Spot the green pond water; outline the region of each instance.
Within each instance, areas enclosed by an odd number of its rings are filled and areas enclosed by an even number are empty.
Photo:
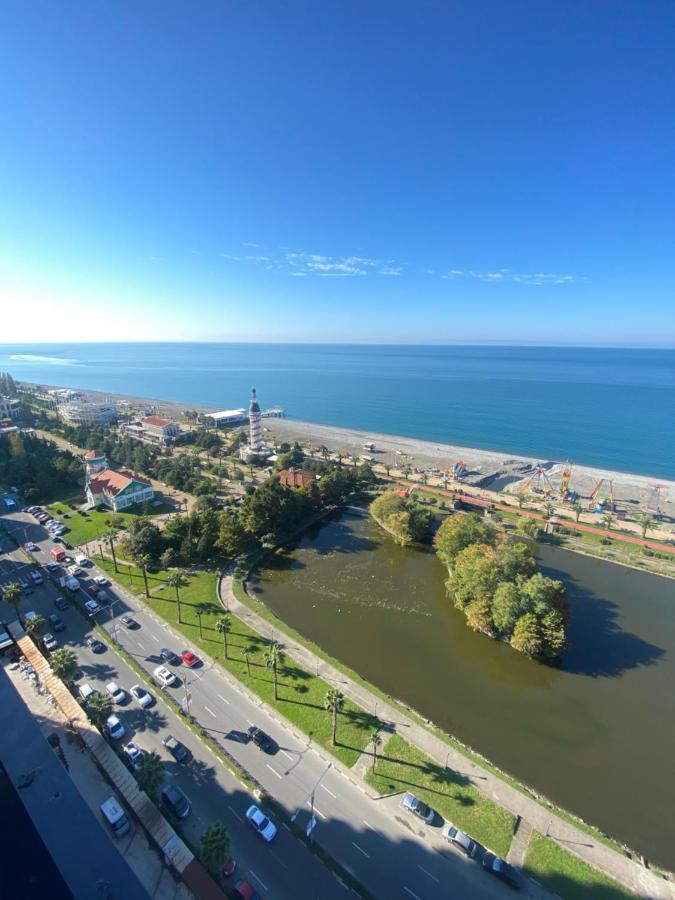
[[[276,555],[251,582],[250,589],[283,620],[389,694],[401,700],[476,749],[515,777],[664,866],[675,870],[675,601],[675,582],[543,545],[539,560],[546,574],[565,580],[571,604],[569,646],[558,669],[532,662],[507,646],[470,631],[445,596],[446,570],[431,552],[397,547],[369,518],[345,513],[306,533],[295,545]]]

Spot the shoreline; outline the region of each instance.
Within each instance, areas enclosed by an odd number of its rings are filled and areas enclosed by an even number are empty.
[[[557,486],[566,463],[562,460],[554,460],[497,450],[476,448],[341,426],[312,423],[290,417],[263,419],[263,432],[279,439],[326,446],[333,451],[345,451],[356,456],[371,455],[375,463],[401,467],[403,460],[420,469],[450,469],[460,459],[467,464],[460,483],[498,492],[526,477],[534,465],[544,465],[551,481]],[[572,463],[571,487],[583,498],[588,497],[601,479],[612,481],[615,498],[626,506],[631,514],[637,513],[646,494],[656,484],[662,485],[662,510],[667,517],[675,519],[675,481],[629,472],[624,472]],[[184,414],[187,409],[205,413],[216,411],[217,407],[201,404],[167,401],[79,388],[84,398],[99,401],[116,401],[141,412],[149,408],[156,414],[184,421]],[[22,385],[44,389],[58,389],[59,385],[46,385],[27,382],[17,382]],[[374,452],[364,450],[364,444],[372,442],[377,446]]]

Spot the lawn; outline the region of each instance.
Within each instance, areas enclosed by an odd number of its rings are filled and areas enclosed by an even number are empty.
[[[421,798],[446,819],[456,825],[497,854],[505,858],[511,843],[515,819],[510,813],[483,796],[459,774],[436,763],[395,733],[380,751],[375,774],[370,767],[366,781],[382,795],[398,792],[409,791]]]
[[[46,507],[46,511],[51,515],[59,519],[70,530],[62,537],[76,547],[97,540],[108,530],[112,517],[119,518],[124,529],[132,521],[147,512],[145,505],[132,508],[130,511],[116,513],[108,509],[94,509],[84,512],[79,510],[79,504],[73,502],[74,510],[71,505],[60,502]],[[155,507],[148,507],[150,516],[155,516],[175,511],[174,507],[167,504]]]
[[[548,890],[568,900],[620,900],[636,896],[620,884],[592,867],[554,842],[535,831],[532,835],[524,865],[525,872]]]
[[[200,648],[226,668],[264,701],[273,706],[300,730],[324,747],[346,765],[353,766],[368,743],[377,721],[354,704],[346,700],[343,712],[338,715],[337,744],[334,748],[331,743],[332,724],[330,715],[323,705],[328,683],[289,661],[279,670],[278,685],[279,700],[275,705],[272,672],[265,667],[264,655],[269,643],[231,614],[231,631],[228,637],[228,654],[225,660],[223,640],[214,623],[225,613],[216,598],[216,577],[214,573],[200,572],[188,576],[190,584],[180,590],[182,623],[178,624],[175,590],[165,583],[168,572],[148,574],[151,599],[145,601],[160,615],[185,634],[187,644],[197,652]],[[117,575],[111,560],[97,558],[96,563],[114,579],[137,595],[144,592],[143,575],[136,566],[120,562]],[[202,609],[202,638],[196,611]],[[243,653],[248,650],[248,665]]]

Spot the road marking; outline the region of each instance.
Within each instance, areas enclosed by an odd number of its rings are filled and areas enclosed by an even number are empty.
[[[229,705],[230,701],[218,693],[217,695],[221,701],[225,702],[224,703]]]
[[[270,855],[274,857],[277,861],[284,869],[288,869],[287,865],[274,851],[270,851]]]
[[[337,799],[335,794],[332,793],[324,784],[320,785],[327,793],[335,799]]]
[[[268,891],[268,887],[266,885],[252,869],[248,869],[250,870],[252,876],[257,880],[265,891]]]
[[[370,859],[370,858],[369,854],[365,851],[358,845],[354,842],[352,841],[353,846],[362,853],[365,857]],[[416,899],[419,900],[419,898]]]
[[[430,878],[436,882],[440,884],[439,879],[423,867],[422,866],[418,864],[417,867],[419,869]]]
[[[283,750],[280,751],[288,758],[288,759],[293,760],[293,756],[285,751]]]
[[[376,829],[368,822],[364,819],[363,818],[363,823],[370,829],[376,832],[377,832],[377,829]]]
[[[276,771],[273,767],[266,763],[266,767],[274,774],[281,780],[283,776]]]
[[[406,886],[404,884],[403,889],[416,900],[421,900],[421,898],[410,889]]]
[[[231,805],[228,805],[228,807],[236,818],[241,822],[243,823],[244,820],[242,818],[237,812]]]
[[[205,705],[204,708],[212,717],[216,718],[216,713],[213,712],[209,707]]]
[[[145,652],[145,648],[146,649],[143,644],[139,641],[137,643],[139,648],[143,651]]]
[[[326,819],[328,818],[315,806],[313,808],[314,812],[318,814],[321,818]],[[312,805],[310,800],[309,799],[306,801],[306,805],[310,806],[312,809]]]

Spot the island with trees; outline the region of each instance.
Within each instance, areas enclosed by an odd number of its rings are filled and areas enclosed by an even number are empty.
[[[420,506],[413,500],[397,491],[387,491],[376,498],[370,506],[370,514],[379,525],[392,536],[399,545],[404,546],[423,542],[428,539],[433,521],[433,516],[430,511]]]

